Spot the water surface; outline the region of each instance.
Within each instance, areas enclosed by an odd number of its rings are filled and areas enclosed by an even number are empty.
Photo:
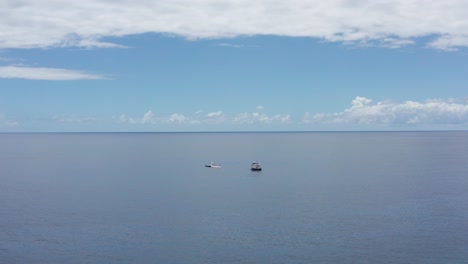
[[[166,133],[0,134],[0,259],[2,263],[468,263],[468,132],[350,132],[346,133]],[[260,172],[250,172],[251,161],[259,161],[264,169]],[[211,162],[221,163],[222,169],[205,168],[204,164]]]

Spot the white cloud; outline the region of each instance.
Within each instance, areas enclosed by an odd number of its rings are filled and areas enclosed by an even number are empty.
[[[448,34],[440,37],[433,41],[428,44],[428,46],[434,48],[449,51],[456,51],[458,46],[459,47],[466,47],[468,42],[468,34],[464,35],[452,35]]]
[[[140,124],[155,124],[157,120],[156,119],[154,116],[153,112],[150,110],[149,110],[141,117],[128,117],[127,115],[123,114],[119,116],[119,117],[115,119],[120,123]]]
[[[219,118],[223,116],[223,112],[222,111],[218,111],[216,112],[212,112],[207,114],[206,117],[211,118]]]
[[[385,125],[405,124],[412,125],[420,124],[437,125],[456,125],[468,123],[468,102],[464,101],[448,100],[429,100],[422,102],[409,101],[403,102],[382,102],[372,103],[372,99],[357,96],[352,102],[352,106],[342,112],[334,113],[324,113],[314,114],[306,113],[303,119],[304,123],[348,124]]]
[[[176,113],[172,114],[171,114],[167,120],[167,122],[174,123],[183,123],[188,120],[187,119],[184,115]]]
[[[144,114],[142,120],[141,118],[141,123],[143,124],[147,124],[155,122],[154,121],[154,115],[152,111],[151,110],[149,111]]]
[[[154,123],[155,121],[153,118],[153,112],[150,110],[143,115],[143,117],[129,117],[126,115],[120,115],[117,119],[116,117],[116,121],[120,123],[139,124],[147,124]]]
[[[260,105],[255,108],[258,110],[264,110],[264,107]]]
[[[197,124],[218,124],[227,122],[229,118],[223,111],[220,110],[215,112],[210,112],[208,113],[204,116],[195,117],[192,121],[192,123]]]
[[[449,50],[468,46],[468,0],[427,1],[421,0],[337,0],[319,1],[297,0],[284,1],[270,0],[163,0],[159,1],[141,0],[130,1],[84,0],[79,1],[65,0],[5,0],[0,3],[0,48],[34,48],[76,46],[91,48],[116,47],[123,46],[106,41],[105,37],[120,36],[152,32],[182,36],[189,39],[210,38],[226,38],[238,36],[267,35],[313,37],[329,41],[336,41],[366,45],[373,45],[377,44],[394,48],[413,43],[416,38],[425,36],[432,38],[427,45],[433,48]]]
[[[0,68],[0,78],[13,79],[13,78],[18,79],[46,80],[86,80],[105,79],[105,77],[99,75],[87,73],[82,71],[52,68],[42,68],[10,66],[4,66]]]
[[[234,123],[245,124],[250,124],[261,123],[268,124],[276,122],[281,123],[287,123],[291,122],[291,118],[290,115],[286,114],[287,115],[282,115],[278,114],[273,116],[269,116],[266,114],[256,113],[258,112],[250,113],[249,113],[245,112],[247,113],[242,113],[237,115],[233,118]]]
[[[150,110],[149,110],[141,117],[128,117],[127,115],[123,114],[118,117],[119,118],[114,118],[117,122],[121,123],[125,123],[145,125],[153,125],[165,123],[177,123],[179,124],[186,123],[190,122],[190,119],[181,114],[175,113],[172,114],[168,116],[157,116]]]

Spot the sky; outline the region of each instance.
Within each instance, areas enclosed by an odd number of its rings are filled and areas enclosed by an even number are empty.
[[[337,0],[317,1],[295,0],[284,1],[270,0],[131,0],[0,0],[0,132],[137,132],[260,131],[349,131],[468,130],[468,0],[429,1],[417,0]]]

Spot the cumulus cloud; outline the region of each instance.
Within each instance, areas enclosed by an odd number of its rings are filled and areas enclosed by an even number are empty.
[[[20,79],[43,80],[87,80],[106,79],[102,76],[81,71],[63,69],[51,68],[36,68],[32,67],[12,66],[4,66],[0,68],[0,78],[11,79]]]
[[[91,48],[123,47],[117,44],[106,41],[106,37],[121,36],[152,32],[180,36],[191,39],[210,38],[227,38],[239,36],[266,35],[313,37],[329,41],[336,41],[369,45],[379,44],[390,47],[397,47],[414,43],[415,39],[421,37],[430,37],[427,46],[444,50],[450,50],[468,46],[468,2],[463,0],[428,1],[420,0],[337,0],[319,1],[297,0],[284,1],[270,0],[194,0],[166,0],[156,1],[140,0],[130,1],[84,0],[79,1],[65,0],[5,0],[0,3],[0,48],[34,48],[76,46]]]
[[[303,123],[354,124],[379,125],[379,124],[388,125],[404,124],[409,125],[423,124],[428,125],[459,125],[468,123],[468,102],[464,101],[450,100],[429,100],[422,102],[409,101],[401,102],[379,102],[375,103],[370,99],[358,96],[352,102],[352,106],[344,111],[336,113],[324,113],[314,114],[306,113],[303,119]]]
[[[152,123],[156,120],[154,120],[154,115],[152,111],[151,110],[147,112],[146,112],[141,119],[141,123],[143,124],[147,124]]]
[[[127,115],[123,114],[118,117],[117,120],[120,123],[140,124],[155,124],[157,121],[152,111],[150,110],[145,113],[144,113],[142,117],[128,117]]]
[[[234,123],[245,124],[251,124],[260,123],[269,124],[274,122],[283,123],[288,123],[292,120],[289,114],[284,115],[276,114],[278,115],[271,116],[261,113],[255,112],[253,113],[242,113],[237,115],[233,118]]]
[[[174,123],[183,123],[188,120],[187,119],[184,115],[176,113],[173,113],[175,114],[171,114],[168,119],[167,117],[167,122]]]

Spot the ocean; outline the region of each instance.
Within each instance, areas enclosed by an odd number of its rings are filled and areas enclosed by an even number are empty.
[[[258,133],[0,133],[0,263],[218,263],[463,263],[468,263],[468,132],[342,132]],[[264,169],[259,172],[250,172],[250,163],[259,161]],[[219,169],[204,167],[212,161],[223,166]]]

